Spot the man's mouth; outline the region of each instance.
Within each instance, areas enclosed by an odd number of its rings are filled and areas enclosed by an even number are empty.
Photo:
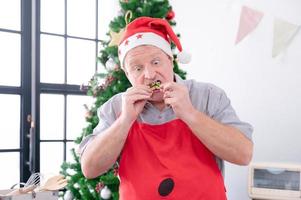
[[[159,91],[160,90],[161,82],[160,80],[157,80],[147,85],[151,88],[149,89],[152,89],[154,91]]]

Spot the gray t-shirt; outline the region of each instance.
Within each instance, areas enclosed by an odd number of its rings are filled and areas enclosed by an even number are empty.
[[[232,126],[238,129],[248,138],[252,141],[252,135],[253,129],[251,125],[245,122],[243,122],[239,119],[231,105],[230,101],[223,90],[212,84],[207,83],[197,82],[194,80],[183,80],[177,75],[175,75],[176,82],[185,85],[188,89],[192,105],[199,111],[204,113],[211,118],[223,124]],[[101,134],[105,130],[110,127],[120,114],[122,106],[122,97],[123,93],[120,93],[114,96],[99,108],[98,111],[99,122],[92,134],[84,138],[79,147],[79,154],[81,155],[89,142],[93,140],[97,134]],[[147,102],[143,110],[138,117],[137,121],[150,124],[162,124],[170,121],[176,118],[174,111],[170,106],[167,106],[161,111],[156,108],[149,102]],[[224,175],[224,163],[220,158],[216,157],[217,164]]]

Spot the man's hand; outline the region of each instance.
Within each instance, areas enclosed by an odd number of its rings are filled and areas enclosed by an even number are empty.
[[[177,117],[185,121],[185,119],[189,117],[190,113],[194,111],[195,110],[191,102],[188,90],[184,85],[179,84],[175,82],[171,82],[160,85],[163,91],[164,95],[165,96],[163,96],[165,104],[170,105],[173,109]]]
[[[131,123],[136,120],[138,116],[141,112],[147,100],[151,97],[152,93],[152,90],[147,86],[143,85],[139,85],[139,86],[132,87],[127,89],[127,90],[122,97],[122,110],[121,117],[129,123]]]
[[[248,165],[252,157],[253,149],[253,143],[245,136],[238,129],[231,126],[224,125],[214,120],[207,116],[203,113],[196,110],[193,106],[190,99],[188,89],[184,86],[174,82],[163,84],[162,89],[164,93],[164,99],[165,103],[171,105],[177,117],[184,121],[188,125],[192,131],[196,136],[213,154],[222,159],[235,164],[244,165]]]

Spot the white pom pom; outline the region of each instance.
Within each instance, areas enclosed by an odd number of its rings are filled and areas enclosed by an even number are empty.
[[[100,197],[103,199],[110,199],[112,194],[112,193],[108,187],[106,185],[100,192]]]
[[[190,62],[191,60],[191,54],[190,54],[186,52],[183,51],[177,54],[177,61],[183,64],[186,64]]]

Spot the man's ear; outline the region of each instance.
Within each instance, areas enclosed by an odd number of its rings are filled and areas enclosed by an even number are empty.
[[[173,69],[175,67],[174,62],[174,58],[173,57],[169,57],[172,67]]]

